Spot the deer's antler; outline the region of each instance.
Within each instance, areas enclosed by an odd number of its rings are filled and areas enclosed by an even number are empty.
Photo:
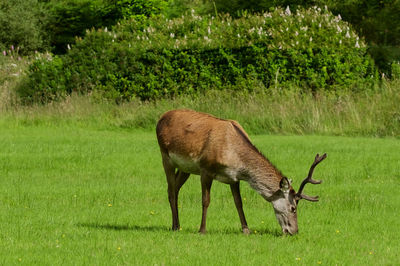
[[[303,199],[311,201],[318,201],[318,196],[310,196],[302,194],[302,192],[304,188],[307,183],[317,184],[321,184],[322,182],[322,180],[316,180],[312,179],[312,175],[315,167],[323,160],[327,157],[327,154],[326,153],[321,156],[318,155],[320,154],[317,154],[313,163],[310,168],[307,178],[303,180],[297,193],[296,194],[296,199],[297,203],[300,199]]]

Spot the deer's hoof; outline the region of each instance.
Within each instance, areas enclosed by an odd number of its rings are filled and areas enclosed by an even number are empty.
[[[248,235],[250,234],[250,230],[247,228],[243,228],[242,230],[243,234]]]

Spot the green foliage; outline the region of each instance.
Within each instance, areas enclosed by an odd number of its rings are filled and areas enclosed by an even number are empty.
[[[116,6],[109,2],[102,0],[63,0],[59,1],[52,1],[47,4],[48,11],[46,23],[46,28],[48,33],[51,37],[51,45],[55,53],[64,53],[67,49],[67,47],[75,42],[75,37],[84,35],[87,29],[93,28],[108,27],[116,23],[117,20],[121,18],[121,15]]]
[[[18,47],[21,54],[27,54],[38,49],[42,51],[49,48],[49,40],[43,28],[43,19],[45,16],[45,11],[42,4],[36,0],[15,0],[11,1],[0,1],[0,49],[1,51],[10,49],[11,46]]]
[[[361,0],[356,1],[350,0],[343,1],[329,0],[319,0],[320,5],[327,4],[334,14],[341,14],[344,20],[350,22],[360,35],[364,37],[369,45],[369,52],[373,57],[381,72],[391,75],[391,62],[400,60],[400,1],[396,0],[375,1]]]
[[[132,18],[138,19],[145,18],[160,14],[166,9],[168,0],[117,0],[116,2],[119,12],[121,12],[123,18],[127,19]]]
[[[235,20],[227,14],[219,18],[198,16],[194,13],[171,20],[159,16],[149,20],[147,25],[133,19],[120,24],[111,31],[105,30],[91,30],[84,39],[79,39],[68,53],[61,57],[64,70],[59,72],[63,77],[57,79],[57,83],[65,81],[64,85],[59,85],[67,94],[73,91],[81,93],[96,90],[118,101],[138,97],[143,100],[189,93],[202,92],[212,88],[220,89],[251,90],[254,84],[262,84],[266,88],[280,85],[287,87],[294,85],[313,91],[322,90],[356,90],[374,82],[377,78],[372,60],[367,54],[366,46],[351,29],[348,24],[324,10],[314,8],[293,14],[288,10],[278,9],[273,12],[259,15],[247,15]],[[41,73],[40,78],[29,84],[35,89],[36,82],[41,89],[51,85],[54,74]],[[48,60],[41,60],[40,64],[55,64]],[[53,87],[48,87],[48,91],[55,91]],[[32,69],[29,79],[36,70]],[[35,100],[48,101],[44,98]]]
[[[68,45],[74,44],[76,36],[84,36],[86,29],[106,27],[110,27],[125,18],[131,18],[142,19],[159,14],[164,10],[167,4],[166,0],[66,0],[39,1],[39,0],[16,0],[12,1],[2,1],[0,4],[0,50],[8,49],[13,45],[20,48],[21,54],[31,54],[36,50],[43,51],[50,50],[58,55],[66,52]]]
[[[400,80],[400,61],[396,61],[398,62],[393,62],[391,66],[391,70],[392,78],[396,80]]]
[[[218,12],[229,13],[235,16],[240,16],[244,11],[257,12],[265,12],[273,9],[277,7],[285,7],[289,6],[293,9],[296,9],[298,7],[308,8],[312,6],[315,1],[303,0],[233,0],[229,1],[223,0],[207,0],[206,3],[207,8],[204,9],[209,11],[207,12],[211,14],[214,12],[214,6]]]
[[[215,9],[211,9],[213,8],[213,3],[209,1],[203,0],[169,0],[168,3],[167,7],[164,12],[165,15],[169,18],[173,18],[180,17],[184,14],[188,13],[192,10],[193,10],[198,14],[204,15],[211,14],[215,15]]]
[[[208,0],[204,2],[204,6],[201,10],[205,13],[210,14],[215,14],[214,4],[218,11],[224,13],[229,13],[238,16],[246,12],[263,12],[278,6],[286,8],[288,5],[293,10],[299,7],[306,8],[314,6],[318,6],[322,9],[325,5],[336,15],[341,15],[345,21],[349,22],[355,29],[367,42],[369,46],[369,52],[374,59],[381,72],[391,75],[391,62],[400,60],[400,20],[400,1],[396,0],[375,1],[363,0],[347,0],[343,1],[333,0],[303,0],[299,1],[291,0],[233,0],[229,1],[223,0]]]
[[[56,56],[53,57],[49,54],[36,58],[29,66],[30,78],[23,81],[23,85],[24,90],[19,90],[18,93],[25,101],[33,102],[34,101],[40,102],[48,101],[64,96],[69,92],[66,89],[66,83],[69,76],[68,73],[64,72],[64,63],[61,58]]]
[[[48,31],[51,36],[51,43],[55,53],[62,53],[66,52],[68,45],[73,44],[76,36],[84,36],[87,29],[95,28],[110,27],[123,19],[134,18],[138,20],[143,20],[148,17],[159,14],[162,12],[166,5],[166,0],[111,0],[64,0],[60,1],[53,1],[48,4],[49,12],[47,24]]]

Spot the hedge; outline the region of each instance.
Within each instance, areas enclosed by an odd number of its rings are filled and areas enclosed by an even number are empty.
[[[202,17],[193,13],[171,20],[160,16],[143,21],[132,19],[119,24],[111,30],[105,29],[88,31],[85,38],[79,39],[66,55],[58,57],[42,57],[37,59],[30,68],[27,79],[18,91],[25,100],[44,102],[58,98],[73,92],[86,93],[93,91],[99,92],[106,97],[118,100],[128,100],[137,97],[144,100],[197,92],[213,89],[253,90],[255,83],[267,89],[272,86],[290,87],[294,85],[306,90],[359,90],[365,87],[365,83],[373,84],[378,77],[373,61],[367,53],[366,45],[345,22],[328,11],[317,8],[298,10],[294,15],[289,8],[256,15],[248,15],[235,19],[227,15],[216,17]]]

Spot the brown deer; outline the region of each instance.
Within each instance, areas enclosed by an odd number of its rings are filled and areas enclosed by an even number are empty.
[[[178,198],[179,190],[191,174],[201,175],[202,199],[202,218],[199,233],[206,233],[206,215],[210,200],[210,189],[214,179],[230,185],[231,190],[241,223],[243,233],[250,234],[243,210],[239,184],[240,180],[247,181],[263,198],[272,203],[278,221],[284,234],[295,234],[298,230],[298,226],[296,209],[300,199],[312,201],[318,201],[318,196],[313,197],[302,194],[304,187],[307,183],[319,184],[323,181],[312,180],[312,174],[316,165],[326,158],[326,154],[321,156],[317,154],[307,177],[301,184],[297,194],[293,189],[290,182],[267,158],[263,156],[251,142],[246,132],[236,121],[219,119],[211,115],[190,110],[172,110],[164,114],[158,122],[156,130],[162,157],[163,166],[166,174],[168,186],[168,196],[172,212],[172,229],[177,231],[180,227],[178,212]]]

